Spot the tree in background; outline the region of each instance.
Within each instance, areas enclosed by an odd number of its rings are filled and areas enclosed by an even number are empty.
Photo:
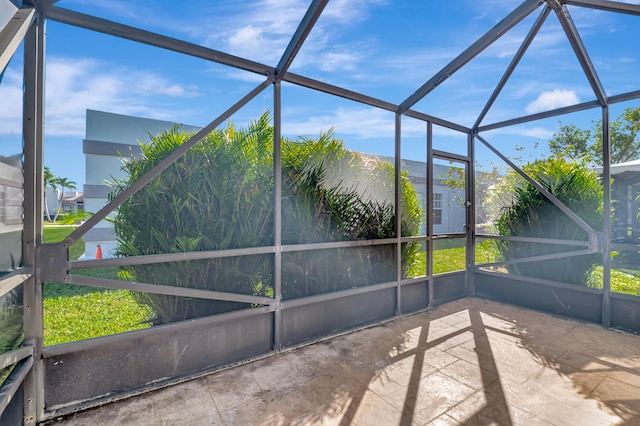
[[[128,256],[233,249],[274,245],[274,189],[273,132],[269,114],[265,113],[245,129],[229,124],[226,129],[212,132],[121,205],[113,221],[118,242],[117,255]],[[297,244],[395,237],[396,220],[393,199],[393,166],[348,150],[329,132],[317,137],[282,141],[282,244]],[[396,279],[396,259],[392,244],[282,253],[282,291],[284,300]],[[157,284],[241,294],[273,296],[273,255],[267,254],[129,266],[126,271],[137,281]],[[250,307],[242,303],[148,294],[138,296],[155,311],[156,323],[166,323]],[[127,177],[114,183],[116,195],[134,182],[192,137],[175,128],[150,138],[149,144],[141,144],[142,155],[126,162],[123,167]],[[422,212],[413,186],[404,175],[401,185],[403,197],[402,235],[415,235],[419,230]],[[403,243],[403,267],[408,267],[420,253],[418,243]]]
[[[55,215],[52,222],[56,222],[62,210],[65,189],[73,190],[76,189],[76,182],[68,180],[68,178],[61,177],[57,177],[53,179],[54,187],[56,185],[60,187],[60,193],[57,206]]]
[[[592,164],[602,165],[603,146],[602,139],[602,124],[600,120],[595,122],[593,130],[581,129],[572,124],[566,125],[560,124],[558,132],[553,135],[549,142],[549,147],[552,154],[575,160],[583,160]],[[640,107],[638,108],[627,108],[610,126],[611,164],[616,164],[640,158]]]
[[[50,209],[48,203],[48,198],[46,195],[46,190],[48,186],[55,191],[56,189],[56,178],[51,171],[46,165],[44,168],[44,185],[45,189],[44,194],[44,199],[45,211],[48,222],[53,222],[53,219],[51,218]]]
[[[504,207],[495,225],[500,235],[553,239],[588,241],[588,233],[580,227],[537,189],[511,170],[500,184],[497,192],[510,195],[510,204]],[[594,229],[602,229],[602,216],[603,189],[596,173],[590,170],[584,163],[568,162],[560,158],[552,157],[545,160],[540,160],[523,166],[523,170]],[[588,274],[598,259],[598,254],[592,254],[505,265],[508,271],[520,275],[574,284],[586,284]],[[504,240],[496,242],[503,259],[515,259],[573,251],[577,247]]]

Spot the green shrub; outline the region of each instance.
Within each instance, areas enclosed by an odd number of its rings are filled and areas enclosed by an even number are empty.
[[[245,248],[272,245],[274,224],[273,129],[266,113],[245,129],[238,129],[232,123],[224,130],[215,130],[119,207],[113,227],[119,242],[117,255],[124,256]],[[393,167],[387,163],[346,150],[343,143],[328,132],[315,139],[282,140],[282,243],[292,244],[394,237],[396,220],[393,205]],[[283,256],[282,275],[282,294],[286,299],[395,279],[395,252],[391,245],[332,250],[329,257],[319,251],[290,252]],[[273,255],[257,255],[240,257],[130,266],[127,270],[136,281],[190,288],[245,294],[273,296]],[[177,321],[249,307],[245,304],[149,294],[140,299],[153,308],[158,323]],[[142,155],[127,162],[122,166],[128,177],[115,183],[116,195],[157,164],[191,136],[175,128],[151,138],[150,143],[141,146]],[[421,213],[417,195],[405,175],[402,183],[404,212],[401,226],[403,235],[414,235],[419,230]],[[403,244],[407,260],[417,251],[417,244]]]
[[[570,240],[588,241],[588,234],[532,185],[511,171],[500,185],[511,193],[511,203],[503,209],[495,224],[500,235]],[[592,227],[597,230],[602,228],[602,210],[603,190],[597,175],[582,164],[565,161],[559,158],[550,158],[543,161],[539,161],[523,166],[524,171]],[[509,272],[521,275],[574,284],[584,284],[592,267],[599,259],[598,255],[594,254],[506,265]],[[497,246],[503,259],[515,259],[570,251],[581,248],[571,246],[509,241],[497,241]]]

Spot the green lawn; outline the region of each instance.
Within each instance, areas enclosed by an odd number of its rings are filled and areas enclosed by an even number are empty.
[[[444,248],[434,249],[434,258],[433,273],[437,274],[465,269],[465,247],[453,247],[449,248]],[[640,271],[629,269],[612,269],[611,276],[611,291],[617,293],[627,294],[640,296]],[[475,260],[477,264],[493,262],[499,260],[495,249],[491,240],[486,240],[476,246]],[[595,266],[591,272],[587,285],[594,288],[602,288],[603,276],[603,270],[602,266]],[[426,259],[422,261],[412,269],[411,276],[418,277],[426,274]]]
[[[149,320],[153,315],[151,309],[137,300],[133,292],[122,290],[109,290],[59,283],[44,283],[44,345],[52,345],[149,327]],[[434,274],[463,270],[465,266],[465,247],[456,247],[456,241],[443,240],[434,251]],[[627,294],[640,295],[640,271],[612,270],[612,291]],[[60,242],[75,228],[70,226],[45,226],[44,242]],[[476,246],[476,263],[492,262],[497,260],[491,241],[487,240]],[[117,279],[119,276],[117,267],[78,271],[85,275]],[[602,267],[595,267],[589,280],[589,286],[602,288]],[[84,251],[84,243],[80,241],[70,246],[70,258],[77,259]],[[426,275],[426,260],[421,260],[411,271],[411,276]]]
[[[46,282],[43,289],[44,301],[44,345],[52,345],[149,327],[148,319],[152,316],[151,308],[138,302],[133,292],[125,290],[111,290],[60,283]],[[45,226],[43,238],[45,242],[53,243],[61,241],[74,230],[73,226]],[[78,271],[80,274],[108,278],[118,278],[118,267]],[[84,251],[84,241],[79,241],[70,246],[70,259],[77,259]]]

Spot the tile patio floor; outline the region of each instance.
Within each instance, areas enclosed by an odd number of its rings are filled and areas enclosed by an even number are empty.
[[[163,389],[70,416],[50,423],[56,425],[427,425],[640,425],[640,337],[605,330],[596,326],[565,320],[503,304],[470,298],[447,304],[429,311],[290,351]]]

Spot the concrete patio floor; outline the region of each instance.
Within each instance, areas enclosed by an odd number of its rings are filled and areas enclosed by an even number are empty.
[[[480,299],[467,298],[431,310],[225,370],[169,387],[59,419],[48,423],[58,425],[427,425],[640,425],[640,337],[605,330],[597,326],[560,319],[552,316]]]

